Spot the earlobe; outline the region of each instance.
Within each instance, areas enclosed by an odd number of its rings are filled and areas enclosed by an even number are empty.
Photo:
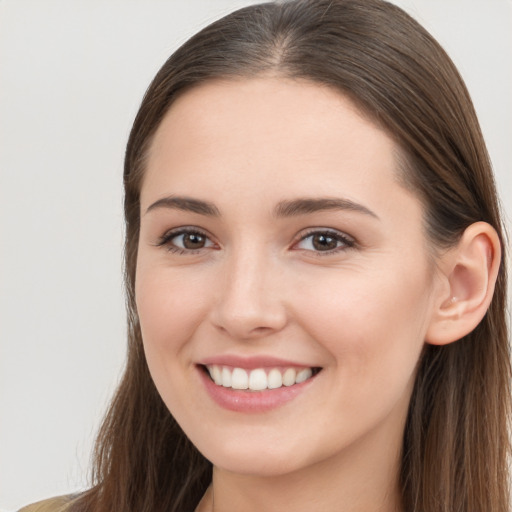
[[[486,222],[478,222],[469,226],[464,232],[457,246],[447,252],[440,258],[439,265],[443,282],[439,288],[439,292],[426,337],[426,342],[435,345],[443,345],[451,343],[460,339],[471,332],[482,320],[490,304],[493,294],[501,259],[501,246],[499,238],[494,228]]]

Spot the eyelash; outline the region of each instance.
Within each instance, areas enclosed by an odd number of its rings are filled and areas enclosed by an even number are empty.
[[[317,250],[303,249],[319,257],[327,256],[353,248],[356,246],[355,240],[351,237],[339,231],[328,229],[314,228],[302,235],[298,241],[293,244],[295,246],[313,236],[314,235],[322,235],[341,243],[342,245],[333,249],[322,251]]]
[[[326,256],[352,248],[356,246],[355,240],[351,237],[338,231],[327,229],[322,229],[316,228],[310,230],[301,236],[297,241],[292,244],[293,248],[302,242],[315,235],[322,235],[342,244],[342,246],[332,249],[324,251],[308,249],[294,249],[307,251],[318,257]],[[181,255],[191,254],[195,254],[208,247],[203,247],[196,249],[185,249],[178,247],[172,243],[172,240],[183,235],[198,235],[210,241],[214,245],[210,237],[206,232],[194,227],[195,228],[180,228],[176,230],[172,230],[164,234],[159,240],[156,245],[159,247],[165,247],[169,252]]]
[[[164,234],[159,240],[156,245],[159,247],[165,247],[169,252],[181,255],[191,254],[195,254],[205,248],[205,247],[197,249],[185,249],[178,247],[172,243],[172,240],[182,235],[198,235],[210,241],[212,240],[209,235],[205,232],[197,228],[178,228],[180,229],[170,231]]]

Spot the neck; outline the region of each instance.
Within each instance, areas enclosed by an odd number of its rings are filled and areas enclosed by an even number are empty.
[[[401,512],[398,477],[400,463],[401,437],[391,444],[388,436],[385,440],[368,436],[373,439],[361,440],[341,453],[296,471],[277,475],[256,475],[238,474],[214,467],[212,485],[198,510],[202,512],[254,512],[264,510],[268,512],[310,512],[314,510],[345,512]]]

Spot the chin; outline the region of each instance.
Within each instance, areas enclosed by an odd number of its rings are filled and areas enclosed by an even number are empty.
[[[264,478],[281,476],[289,474],[301,469],[302,465],[294,463],[286,456],[281,457],[277,454],[273,453],[269,450],[268,452],[255,454],[251,457],[248,453],[243,456],[233,454],[229,456],[225,454],[210,460],[216,468],[235,474]]]
[[[238,439],[229,438],[220,440],[210,436],[207,446],[203,443],[199,443],[198,449],[215,467],[231,473],[262,477],[275,477],[293,473],[315,463],[314,457],[304,452],[304,442],[302,448],[292,441],[288,444],[280,440],[271,441],[267,440],[261,435],[255,438],[248,435],[238,437]]]

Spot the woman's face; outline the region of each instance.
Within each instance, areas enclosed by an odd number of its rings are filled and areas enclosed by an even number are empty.
[[[436,279],[424,234],[420,201],[399,183],[394,142],[374,124],[361,116],[351,102],[333,90],[306,82],[263,78],[207,83],[184,94],[173,105],[160,126],[151,147],[141,194],[141,227],[136,276],[136,299],[147,360],[154,381],[166,405],[196,447],[218,467],[235,472],[265,475],[285,474],[324,461],[371,460],[377,465],[398,456],[417,363],[433,309]]]

